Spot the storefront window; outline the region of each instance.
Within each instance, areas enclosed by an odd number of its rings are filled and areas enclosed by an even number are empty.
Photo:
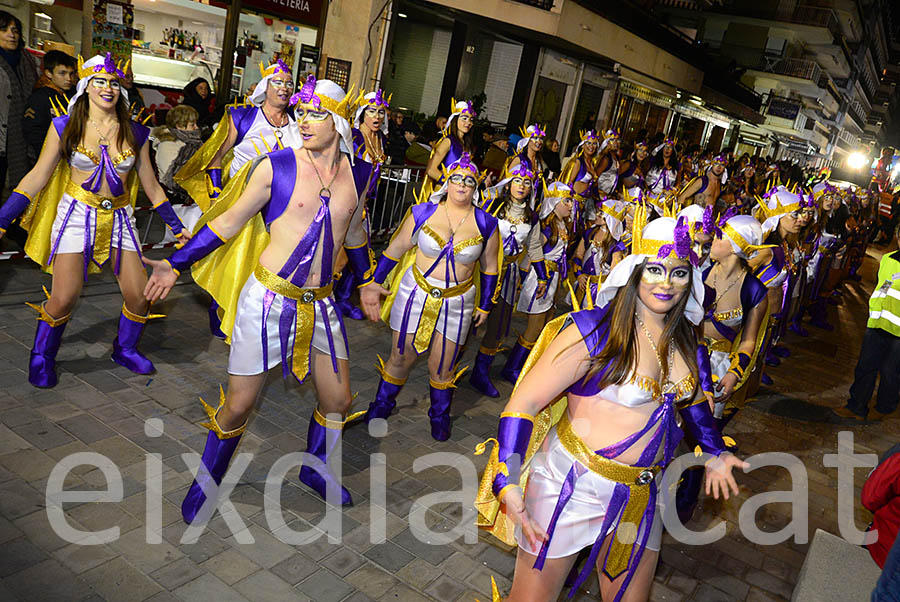
[[[546,133],[549,138],[555,138],[558,134],[561,112],[565,98],[567,85],[564,83],[540,76],[530,116],[527,123],[537,123],[546,124]]]
[[[603,98],[604,89],[587,83],[583,83],[578,101],[576,107],[573,120],[573,124],[569,136],[569,140],[561,146],[566,149],[576,144],[580,141],[579,136],[579,131],[592,129],[596,127],[597,114]]]

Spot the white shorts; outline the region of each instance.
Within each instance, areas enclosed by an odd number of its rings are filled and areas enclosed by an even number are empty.
[[[66,192],[60,200],[52,227],[51,241],[51,251],[54,255],[61,253],[85,253],[87,248],[94,247],[96,238],[96,209],[78,201]],[[139,248],[133,207],[129,205],[114,212],[111,240],[111,248],[138,252]],[[85,232],[88,229],[87,242]]]
[[[401,334],[401,338],[417,332],[428,293],[417,284],[411,266],[403,276],[391,309],[390,326],[392,330]],[[476,288],[473,286],[460,295],[443,298],[440,311],[437,318],[435,330],[448,340],[461,345],[465,343],[470,328],[475,307]],[[425,277],[428,283],[439,288],[448,288],[444,279]],[[405,315],[406,328],[404,333],[404,319]]]
[[[227,373],[237,375],[254,375],[263,373],[281,363],[283,338],[289,358],[294,342],[295,324],[286,325],[285,336],[281,337],[280,322],[285,297],[275,293],[265,322],[266,330],[265,341],[263,341],[263,316],[266,293],[270,292],[252,273],[240,293],[232,335]],[[340,313],[335,308],[332,296],[315,303],[315,321],[311,347],[324,354],[343,360],[348,360],[348,345]]]
[[[547,551],[546,558],[557,558],[569,556],[593,545],[600,536],[608,505],[613,493],[616,483],[587,469],[577,480],[571,497],[560,514]],[[528,513],[545,531],[549,527],[563,485],[575,459],[563,446],[557,435],[556,426],[547,435],[540,450],[533,458],[525,493],[525,502]],[[658,551],[661,543],[662,529],[662,508],[658,503],[647,544],[647,549]],[[517,526],[516,537],[519,547],[535,556],[539,554],[542,545],[532,547]],[[640,541],[646,526],[642,526],[636,541]],[[661,472],[652,486],[660,482]]]

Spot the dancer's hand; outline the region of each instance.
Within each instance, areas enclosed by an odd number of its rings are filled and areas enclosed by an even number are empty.
[[[476,329],[485,323],[489,314],[482,311],[477,311],[476,309],[473,319],[473,325]]]
[[[738,377],[733,372],[729,372],[715,385],[716,395],[716,399],[719,401],[723,401],[730,397],[738,381]]]
[[[579,290],[586,290],[587,286],[588,278],[587,274],[580,274],[577,278],[577,284]]]
[[[536,291],[536,298],[543,298],[547,291],[547,281],[540,281],[537,286]]]
[[[181,232],[176,235],[176,242],[179,247],[184,245],[191,239],[192,235],[191,231],[184,227]]]
[[[538,523],[531,518],[527,511],[522,494],[521,488],[517,487],[509,488],[503,498],[503,502],[506,506],[506,512],[508,517],[517,525],[521,526],[523,534],[532,548],[537,547],[542,543],[548,541],[548,536]]]
[[[144,295],[146,299],[152,303],[158,300],[164,300],[177,281],[178,276],[168,261],[162,260],[152,260],[146,257],[142,257],[144,264],[151,267],[152,271],[144,290]]]
[[[380,320],[381,304],[381,298],[390,295],[391,291],[385,288],[376,282],[372,282],[359,289],[360,300],[361,308],[369,320],[376,321]]]
[[[730,452],[724,452],[717,458],[715,458],[708,462],[706,468],[706,486],[705,488],[707,496],[711,494],[715,499],[719,499],[720,494],[727,500],[729,497],[729,491],[736,495],[740,492],[732,472],[734,468],[740,468],[746,471],[751,467],[747,462],[741,460]]]

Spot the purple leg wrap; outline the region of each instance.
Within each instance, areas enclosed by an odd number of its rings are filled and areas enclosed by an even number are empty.
[[[398,385],[387,382],[382,378],[379,383],[375,399],[370,405],[364,419],[367,425],[373,418],[380,418],[387,419],[390,415],[396,404],[396,397],[402,389],[404,385]]]
[[[42,320],[38,322],[35,335],[34,344],[30,354],[29,371],[29,381],[33,386],[41,388],[52,388],[57,384],[58,380],[55,367],[55,360],[67,322],[57,326],[53,326]]]
[[[348,506],[353,504],[351,495],[342,485],[329,466],[330,459],[333,455],[342,435],[342,430],[328,428],[319,423],[316,416],[311,416],[307,439],[307,447],[306,452],[318,458],[323,462],[324,466],[313,467],[305,464],[301,467],[299,474],[299,480],[317,492],[322,498],[327,500],[330,494],[336,502],[339,498],[341,506]],[[339,456],[336,461],[341,462]]]
[[[505,380],[515,384],[518,378],[522,368],[530,352],[529,348],[524,347],[521,343],[517,341],[509,356],[501,374]]]
[[[137,374],[150,374],[154,372],[155,368],[152,362],[137,350],[137,345],[145,326],[145,322],[137,322],[130,319],[123,312],[120,316],[117,337],[114,341],[112,360],[116,363],[125,367]]]
[[[430,395],[431,405],[428,413],[431,423],[431,433],[433,438],[438,441],[445,441],[450,438],[451,430],[451,425],[450,410],[453,394],[453,387],[440,389],[430,385]]]
[[[495,398],[499,397],[499,392],[492,383],[490,377],[490,370],[494,359],[494,355],[489,355],[479,351],[475,359],[473,370],[470,378],[470,382],[474,388],[483,394],[489,397]]]
[[[206,500],[206,496],[202,490],[200,482],[214,481],[216,485],[220,484],[227,470],[228,466],[241,438],[241,435],[220,440],[214,431],[209,431],[206,444],[201,458],[202,464],[199,469],[198,473],[182,503],[182,514],[184,521],[188,524],[192,523]]]

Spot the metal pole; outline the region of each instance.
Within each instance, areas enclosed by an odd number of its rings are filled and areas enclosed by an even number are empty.
[[[221,107],[229,103],[231,86],[234,63],[234,55],[242,5],[242,0],[232,0],[227,10],[220,69],[216,89],[217,106]]]

